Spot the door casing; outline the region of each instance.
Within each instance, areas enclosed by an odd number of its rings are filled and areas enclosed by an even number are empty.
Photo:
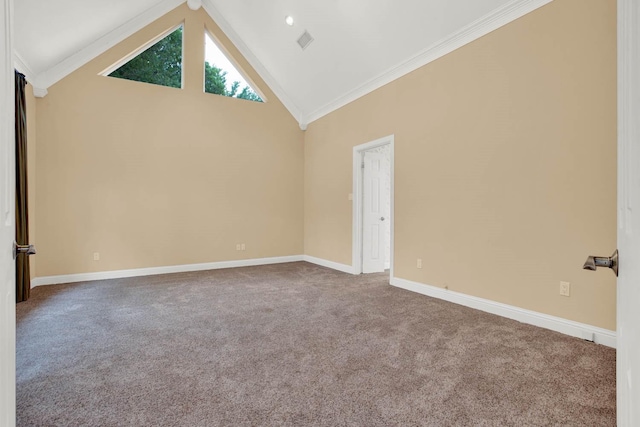
[[[16,331],[15,318],[16,292],[15,285],[15,262],[13,258],[13,244],[15,237],[15,125],[14,105],[15,101],[12,32],[12,14],[13,0],[0,0],[0,66],[0,426],[15,427],[16,417],[16,401],[15,386],[16,382],[15,359],[15,335]]]
[[[617,426],[631,427],[640,425],[640,313],[636,307],[640,298],[640,264],[637,259],[640,255],[640,171],[638,167],[640,163],[640,125],[637,120],[640,115],[640,4],[635,0],[618,0],[617,22],[618,40],[618,178],[617,186],[618,204],[618,248],[620,252],[619,275],[617,285]]]

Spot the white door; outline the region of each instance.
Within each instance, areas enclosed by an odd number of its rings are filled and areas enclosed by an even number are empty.
[[[363,273],[383,272],[385,267],[385,254],[386,250],[385,233],[385,228],[389,220],[384,215],[388,195],[386,190],[385,179],[387,175],[384,154],[373,152],[364,152],[363,162],[364,166],[363,173]]]
[[[12,247],[15,235],[14,220],[15,197],[14,164],[15,160],[14,147],[14,74],[12,62],[11,17],[12,0],[0,0],[3,4],[0,8],[0,63],[0,426],[15,426],[15,264],[13,260]]]
[[[618,426],[633,427],[640,425],[640,119],[640,36],[640,4],[635,0],[619,0],[618,6],[618,246],[620,257],[619,275],[617,283],[617,410]]]

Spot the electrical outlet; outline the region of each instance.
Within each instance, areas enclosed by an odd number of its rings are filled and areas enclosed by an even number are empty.
[[[242,243],[241,246],[241,250],[244,251],[246,250],[246,247],[244,243]]]
[[[94,252],[93,255],[93,259],[94,261],[98,261],[100,260],[100,256],[99,252]]]
[[[417,259],[417,268],[420,269],[422,268],[422,259]]]
[[[240,244],[236,244],[236,249],[237,251],[241,251],[242,249],[242,245]]]
[[[560,292],[559,290],[560,295],[568,297],[570,296],[570,282],[565,282],[561,281],[560,284]]]

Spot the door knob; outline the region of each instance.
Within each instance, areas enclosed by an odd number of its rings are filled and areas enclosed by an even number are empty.
[[[27,255],[27,256],[36,254],[36,250],[34,246],[35,245],[18,245],[14,240],[13,247],[13,257],[15,260],[18,254],[23,254]]]
[[[599,267],[606,267],[611,268],[616,276],[618,276],[618,268],[619,264],[618,255],[618,250],[616,249],[612,255],[608,257],[589,256],[583,266],[583,269],[588,270],[595,271]]]
[[[383,217],[381,217],[380,220],[383,221],[386,219]]]

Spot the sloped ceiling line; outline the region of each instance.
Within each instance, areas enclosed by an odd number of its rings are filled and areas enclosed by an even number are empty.
[[[164,0],[151,8],[98,39],[86,47],[60,62],[48,70],[41,73],[34,78],[33,85],[42,88],[48,88],[84,65],[104,52],[127,38],[172,10],[184,2],[184,0]]]
[[[28,80],[34,88],[34,94],[38,97],[46,96],[48,88],[104,52],[185,2],[184,0],[163,0],[163,1],[95,41],[83,49],[62,61],[48,70],[36,75],[18,53],[14,55],[16,67],[27,76]],[[233,43],[297,121],[302,130],[306,130],[306,124],[302,119],[302,114],[300,110],[292,101],[276,81],[262,65],[251,51],[239,37],[209,0],[187,0],[187,4],[193,11],[202,7]]]
[[[14,65],[17,70],[22,73],[28,78],[26,79],[32,79],[34,78],[34,74],[32,70],[28,65],[26,61],[21,57],[21,55],[14,51],[13,55],[14,57]]]
[[[307,123],[300,109],[294,103],[273,77],[239,36],[210,0],[202,0],[202,4],[204,9],[249,63],[274,93],[291,114],[298,122],[301,129],[306,130]]]
[[[305,123],[311,123],[326,115],[387,84],[485,35],[549,3],[554,0],[512,0],[512,1],[475,21],[463,28],[433,44],[413,57],[366,82],[352,91],[308,114],[305,118]]]
[[[190,9],[195,11],[201,8],[202,6],[202,1],[200,0],[187,0],[187,4]]]
[[[186,0],[191,9],[196,10],[202,7],[225,34],[298,122],[301,129],[305,131],[308,124],[373,91],[459,48],[536,9],[549,3],[554,0],[512,0],[463,28],[433,44],[419,53],[362,84],[321,107],[309,112],[302,111],[224,17],[211,0]],[[40,74],[34,75],[28,63],[16,52],[14,56],[16,67],[25,74],[34,88],[34,93],[40,97],[45,96],[48,88],[104,52],[185,2],[185,0],[162,0],[154,6],[132,19]]]
[[[27,81],[33,88],[34,95],[37,97],[43,97],[47,95],[47,89],[42,87],[38,84],[34,73],[31,68],[18,52],[14,51],[13,55],[14,63],[14,68],[25,75]]]

